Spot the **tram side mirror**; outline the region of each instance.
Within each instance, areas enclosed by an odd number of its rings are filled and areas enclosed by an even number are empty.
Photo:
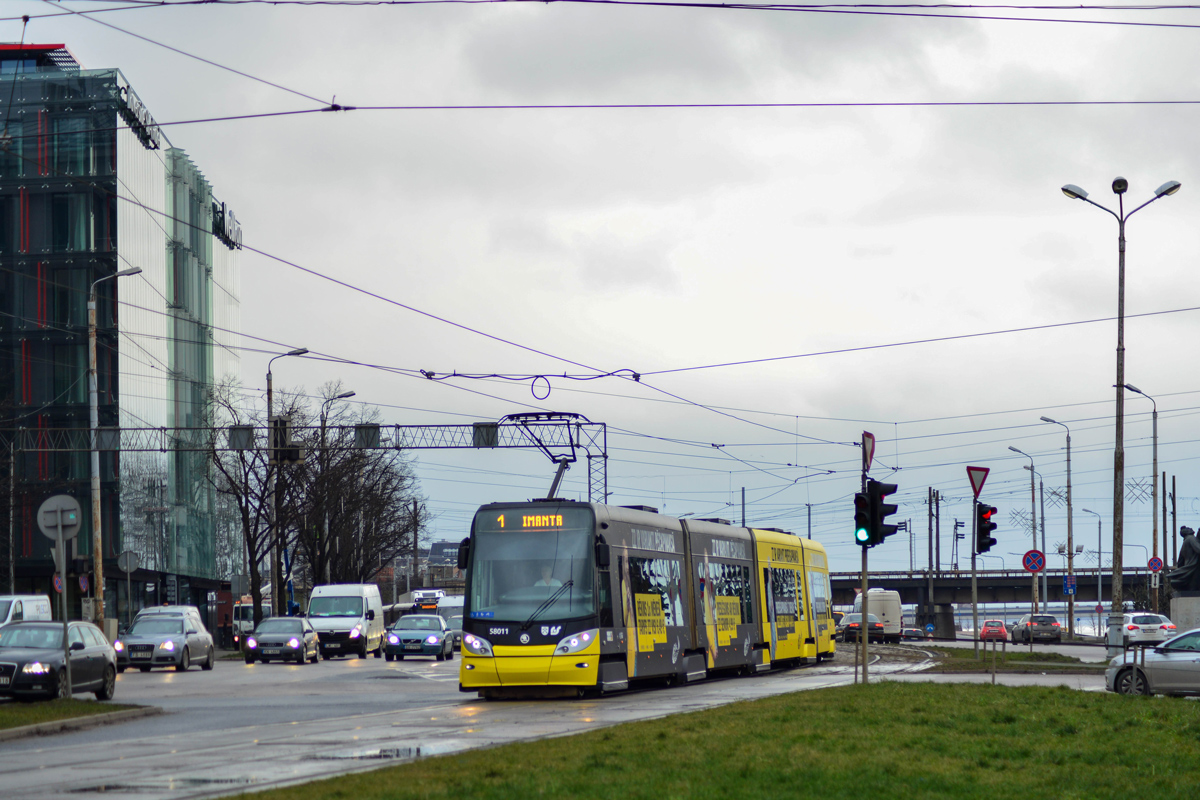
[[[470,548],[470,538],[465,538],[459,543],[457,554],[457,567],[460,571],[466,569],[468,565]]]
[[[598,541],[595,546],[596,562],[599,569],[609,569],[611,556],[610,551],[610,545],[603,541]]]

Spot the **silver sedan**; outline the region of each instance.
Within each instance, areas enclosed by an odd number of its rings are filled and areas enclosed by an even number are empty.
[[[1110,691],[1125,694],[1138,694],[1195,695],[1200,694],[1200,629],[1192,629],[1154,648],[1145,648],[1143,652],[1130,651],[1111,660],[1106,671],[1106,688]]]

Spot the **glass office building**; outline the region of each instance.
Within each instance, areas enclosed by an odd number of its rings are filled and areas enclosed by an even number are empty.
[[[63,45],[0,45],[0,420],[0,437],[8,463],[2,503],[0,585],[12,591],[54,594],[51,541],[39,531],[35,512],[46,496],[72,494],[83,508],[83,525],[74,545],[67,589],[74,616],[80,614],[82,597],[96,590],[77,577],[89,576],[92,551],[87,298],[94,285],[97,299],[97,371],[99,426],[120,429],[120,449],[101,448],[101,502],[106,616],[124,619],[131,606],[117,556],[127,550],[137,554],[140,567],[131,577],[132,607],[173,602],[202,605],[218,584],[217,503],[203,446],[212,423],[211,397],[215,382],[238,373],[240,227],[188,154],[170,144],[119,69],[84,70]],[[167,429],[164,447],[148,448],[151,429]],[[113,278],[115,272],[140,267],[141,274]]]

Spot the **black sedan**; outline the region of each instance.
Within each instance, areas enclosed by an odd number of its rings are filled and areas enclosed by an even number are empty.
[[[246,640],[245,662],[252,665],[256,659],[265,662],[272,660],[293,661],[302,665],[308,662],[317,663],[320,658],[320,651],[318,635],[308,619],[297,617],[274,617],[263,620],[255,630]]]
[[[68,678],[64,660],[62,622],[14,622],[0,629],[0,695],[19,698],[67,698]],[[73,692],[93,692],[99,700],[111,700],[115,691],[117,668],[115,651],[98,628],[87,622],[70,622],[68,632],[71,672],[71,688]]]
[[[453,635],[445,620],[441,616],[434,614],[412,614],[400,618],[386,634],[384,648],[385,658],[390,661],[394,659],[403,660],[406,656],[429,655],[435,656],[438,661],[453,659]]]

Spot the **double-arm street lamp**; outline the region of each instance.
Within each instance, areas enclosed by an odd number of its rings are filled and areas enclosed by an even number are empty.
[[[88,365],[91,493],[93,546],[93,576],[95,587],[94,620],[104,629],[104,583],[100,476],[98,438],[98,424],[97,333],[97,285],[107,280],[142,273],[141,267],[132,267],[98,279],[91,284],[87,304],[88,332]],[[60,554],[65,564],[66,554]]]
[[[1148,398],[1152,403],[1152,448],[1153,452],[1152,459],[1152,546],[1153,554],[1156,558],[1158,554],[1158,494],[1157,405],[1154,398],[1131,384],[1126,383],[1123,388]],[[1152,593],[1153,601],[1153,611],[1157,613],[1158,609],[1158,588]],[[1164,518],[1163,522],[1164,534],[1166,527],[1166,521]],[[1164,540],[1164,561],[1166,552],[1166,545]]]
[[[1062,426],[1066,431],[1066,494],[1067,516],[1067,572],[1068,578],[1073,578],[1073,557],[1074,553],[1071,469],[1071,439],[1069,427],[1065,424],[1045,416],[1041,416],[1041,421]],[[1074,591],[1068,597],[1068,638],[1074,638]]]
[[[1112,190],[1118,197],[1118,211],[1113,211],[1089,199],[1086,190],[1072,184],[1063,185],[1062,191],[1068,198],[1082,200],[1113,215],[1119,225],[1118,252],[1118,321],[1117,340],[1115,438],[1113,492],[1113,579],[1112,602],[1109,620],[1110,652],[1114,652],[1119,641],[1116,637],[1123,613],[1122,585],[1120,579],[1122,568],[1124,477],[1123,423],[1125,382],[1124,375],[1124,335],[1125,253],[1126,249],[1125,224],[1128,218],[1157,199],[1175,194],[1182,187],[1179,181],[1168,181],[1156,189],[1153,197],[1127,213],[1124,212],[1123,195],[1128,189],[1128,181],[1119,176],[1112,182]]]
[[[323,545],[325,560],[324,580],[328,584],[330,580],[330,563],[332,553],[329,539],[328,478],[326,474],[328,467],[328,458],[326,452],[326,425],[328,412],[330,405],[338,400],[347,399],[355,396],[357,392],[347,391],[327,399],[322,403],[320,420],[321,426],[321,451],[322,479],[326,486],[322,499],[323,513]]]
[[[280,467],[276,466],[268,472],[269,478],[268,494],[269,498],[269,510],[271,517],[271,534],[274,544],[272,550],[272,600],[273,614],[277,616],[281,614],[283,609],[282,565],[280,537],[274,527],[278,516],[276,505],[276,470]],[[266,377],[267,382],[268,438],[268,453],[274,453],[273,396],[273,381],[272,366],[274,361],[284,357],[305,355],[309,352],[307,348],[297,348],[269,359]]]
[[[1032,549],[1037,550],[1037,536],[1036,494],[1034,476],[1035,472],[1033,457],[1014,446],[1009,446],[1009,450],[1031,459],[1029,467],[1030,473],[1031,509],[1031,521]],[[1032,573],[1032,613],[1038,613],[1038,601],[1039,603],[1037,574]]]

